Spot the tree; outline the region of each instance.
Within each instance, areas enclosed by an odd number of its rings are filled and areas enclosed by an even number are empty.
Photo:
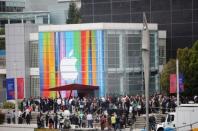
[[[185,76],[184,76],[186,80],[185,81],[185,86],[186,86],[185,90],[185,94],[188,95],[192,95],[190,96],[197,94],[198,94],[198,41],[197,41],[192,45],[194,46],[190,49],[189,50],[188,59],[188,63],[184,64],[183,59],[180,59],[181,63],[181,66],[185,66],[188,67],[184,70],[185,69],[181,69],[182,72],[185,72]],[[185,53],[187,52],[183,52],[183,54]]]
[[[179,61],[179,73],[181,73],[184,77],[184,85],[185,89],[184,90],[183,95],[190,96],[197,95],[198,93],[198,41],[196,41],[193,45],[193,47],[192,48],[188,48],[178,49],[177,52],[177,57]],[[166,91],[168,94],[169,86],[169,78],[170,74],[175,73],[176,68],[175,61],[176,60],[169,60],[169,62],[165,65],[163,70],[161,74],[160,84],[162,88],[162,90]]]
[[[187,48],[181,49],[179,48],[177,51],[177,57],[179,61],[179,71],[184,77],[184,87],[188,87],[189,85],[188,79],[189,80],[191,76],[190,74],[191,74],[190,68],[189,65],[190,67],[190,63],[191,59],[190,61],[191,55],[191,49]]]
[[[170,86],[169,82],[170,74],[175,74],[176,70],[176,63],[175,59],[171,59],[166,63],[168,64],[165,64],[162,72],[160,78],[160,83],[162,91],[167,93],[168,95],[169,91],[169,86]]]
[[[68,14],[68,19],[66,21],[67,24],[73,24],[80,23],[80,14],[79,10],[76,5],[76,4],[72,2],[71,4],[70,2]]]
[[[177,52],[177,57],[179,60],[179,70],[184,76],[184,86],[185,88],[184,95],[190,96],[194,95],[198,93],[198,88],[197,90],[198,84],[198,52],[198,41],[196,41],[193,45],[193,47],[191,48],[178,49]]]

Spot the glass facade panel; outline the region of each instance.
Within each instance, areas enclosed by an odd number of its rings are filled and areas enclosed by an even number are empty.
[[[39,76],[30,76],[30,96],[35,97],[41,96],[40,95],[40,87],[39,84],[40,86],[39,80]]]
[[[167,30],[167,51],[166,56],[167,54],[167,59],[176,57],[176,50],[178,49],[173,47],[180,47],[178,48],[187,47],[191,47],[193,42],[195,42],[197,35],[197,30],[198,10],[198,0],[112,0],[107,2],[103,2],[104,10],[108,7],[108,11],[103,11],[100,4],[96,3],[101,1],[99,0],[90,1],[86,0],[81,0],[82,4],[82,10],[94,9],[92,11],[98,13],[82,13],[82,23],[90,22],[88,23],[95,22],[110,22],[133,23],[142,23],[142,12],[146,12],[147,20],[150,23],[157,23],[159,26],[159,30]],[[185,37],[188,42],[176,39],[179,36]],[[91,1],[92,6],[88,7]],[[86,6],[86,8],[83,7]]]
[[[30,50],[30,67],[37,68],[38,66],[38,43],[36,42],[30,42],[30,47],[29,45],[30,49],[29,52]]]
[[[110,94],[118,95],[122,95],[130,93],[143,93],[143,87],[142,56],[141,48],[142,38],[141,31],[137,30],[115,30],[99,30],[77,31],[55,32],[40,32],[39,37],[39,57],[40,79],[40,88],[43,89],[49,88],[58,85],[66,84],[75,82],[75,83],[95,85],[99,86],[99,95],[104,96]],[[150,31],[151,51],[151,72],[158,72],[158,61],[159,59],[157,41],[157,31]],[[152,73],[150,85],[153,89],[150,90],[155,90],[155,88],[159,88],[156,82],[160,80],[156,77],[156,73]],[[55,94],[47,94],[44,92],[40,92],[44,96],[52,96]],[[66,92],[63,96],[68,94]]]

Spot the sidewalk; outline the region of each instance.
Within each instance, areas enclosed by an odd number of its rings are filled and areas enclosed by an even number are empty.
[[[4,125],[0,125],[0,131],[34,131],[34,128],[37,128],[37,125],[35,124],[29,124],[31,125],[23,124],[2,124]],[[99,128],[74,128],[74,125],[72,125],[71,131],[75,130],[76,131],[87,131],[91,130],[89,131],[93,130],[91,131],[95,130],[99,131],[101,129]],[[130,128],[124,128],[126,129],[121,129],[121,131],[142,131],[142,129],[134,129],[130,130]],[[108,129],[105,129],[105,131],[108,131]]]

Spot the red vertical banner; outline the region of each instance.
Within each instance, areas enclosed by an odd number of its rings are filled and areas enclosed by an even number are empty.
[[[178,89],[176,87],[177,83],[176,79],[177,80],[176,74],[170,74],[170,93],[176,93],[176,89]]]
[[[24,78],[17,78],[17,95],[18,99],[24,99]]]

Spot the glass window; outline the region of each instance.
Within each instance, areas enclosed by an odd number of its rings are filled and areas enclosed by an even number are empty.
[[[167,122],[171,122],[174,121],[174,115],[168,115]]]
[[[107,51],[108,53],[108,67],[111,68],[119,68],[119,34],[109,34],[107,35],[107,39],[108,49],[107,47],[108,51]]]
[[[32,97],[36,97],[40,96],[40,85],[39,87],[40,83],[39,76],[30,76],[30,94]]]
[[[38,43],[36,42],[30,42],[30,67],[38,67]]]

